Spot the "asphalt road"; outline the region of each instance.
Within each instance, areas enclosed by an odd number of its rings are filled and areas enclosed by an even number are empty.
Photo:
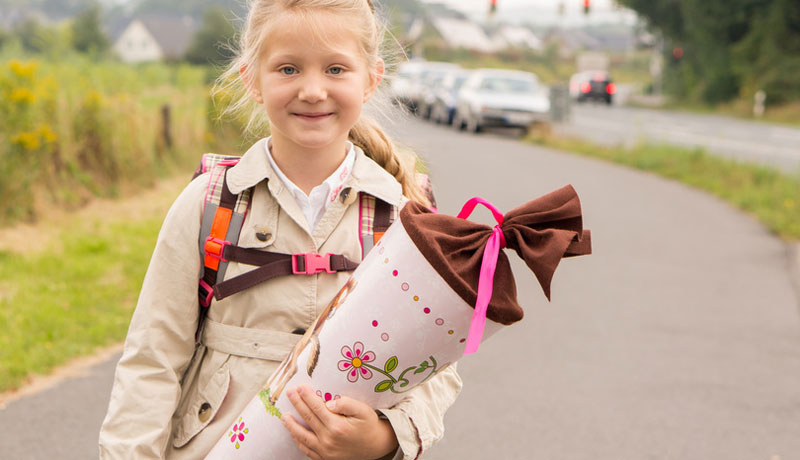
[[[643,140],[652,142],[673,144],[691,148],[702,147],[711,153],[742,161],[766,165],[791,173],[800,173],[800,128],[743,120],[722,116],[628,107],[615,105],[610,107],[600,104],[572,104],[570,121],[558,126],[558,132],[586,138],[599,143],[630,145]]]
[[[510,253],[526,318],[489,339],[477,354],[463,359],[458,366],[466,386],[446,418],[446,438],[422,457],[427,460],[462,459],[631,460],[654,459],[791,460],[800,458],[800,304],[792,286],[787,247],[751,218],[705,194],[654,176],[581,157],[524,144],[499,134],[470,135],[415,121],[399,122],[392,130],[427,158],[442,212],[455,214],[470,196],[483,196],[503,211],[571,182],[582,198],[586,227],[593,230],[594,255],[562,261],[553,283],[553,301],[548,304],[532,274]],[[96,457],[96,438],[108,398],[115,358],[92,369],[87,376],[66,381],[49,391],[13,402],[0,412],[0,457],[4,459],[84,459]],[[484,210],[475,213],[477,219],[489,223],[489,213]]]

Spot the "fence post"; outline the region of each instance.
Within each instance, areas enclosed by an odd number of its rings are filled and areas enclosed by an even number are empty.
[[[171,122],[171,108],[168,104],[164,104],[161,108],[162,128],[162,138],[165,145],[167,149],[172,149]]]

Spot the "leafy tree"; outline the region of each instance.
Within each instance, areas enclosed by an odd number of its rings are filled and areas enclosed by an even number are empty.
[[[764,90],[767,95],[769,103],[777,103],[800,99],[800,33],[800,4],[792,0],[774,0],[768,9],[759,12],[750,31],[746,37],[733,47],[733,55],[736,59],[735,71],[742,77],[742,95],[749,98],[758,90]]]
[[[18,38],[22,47],[26,51],[36,53],[40,53],[46,50],[47,34],[46,28],[42,26],[38,20],[33,17],[29,17],[16,24],[13,30],[13,34]]]
[[[204,65],[208,64],[219,65],[224,65],[234,56],[230,48],[232,45],[236,30],[231,22],[227,19],[225,10],[220,7],[212,7],[205,11],[202,25],[193,38],[185,57],[191,63]]]
[[[798,52],[788,43],[797,43],[800,38],[797,27],[797,0],[662,0],[655,2],[648,0],[619,0],[646,18],[651,26],[661,31],[665,39],[665,52],[669,58],[675,46],[684,50],[681,59],[668,59],[670,66],[666,69],[667,87],[672,93],[681,97],[715,103],[727,101],[747,92],[746,87],[754,85],[770,69],[793,70]],[[757,70],[751,65],[756,61],[761,62],[761,68]],[[785,82],[778,85],[783,92],[786,88]]]
[[[10,35],[5,29],[1,28],[0,29],[0,48],[1,50],[10,39]]]
[[[100,13],[100,8],[96,4],[74,19],[71,26],[72,31],[73,47],[78,51],[95,55],[103,53],[108,50],[110,44],[109,40],[101,28]]]

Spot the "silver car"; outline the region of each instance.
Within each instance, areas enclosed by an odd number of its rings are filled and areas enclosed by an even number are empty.
[[[480,69],[472,73],[460,90],[453,125],[458,129],[465,129],[476,133],[485,127],[517,127],[527,131],[534,123],[547,121],[550,108],[549,93],[548,89],[540,83],[535,74],[521,71],[496,69]]]

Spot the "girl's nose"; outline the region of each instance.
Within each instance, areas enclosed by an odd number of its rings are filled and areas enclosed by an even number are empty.
[[[315,103],[326,99],[327,93],[320,79],[314,76],[310,76],[305,78],[301,86],[298,98],[302,101],[310,103]]]

